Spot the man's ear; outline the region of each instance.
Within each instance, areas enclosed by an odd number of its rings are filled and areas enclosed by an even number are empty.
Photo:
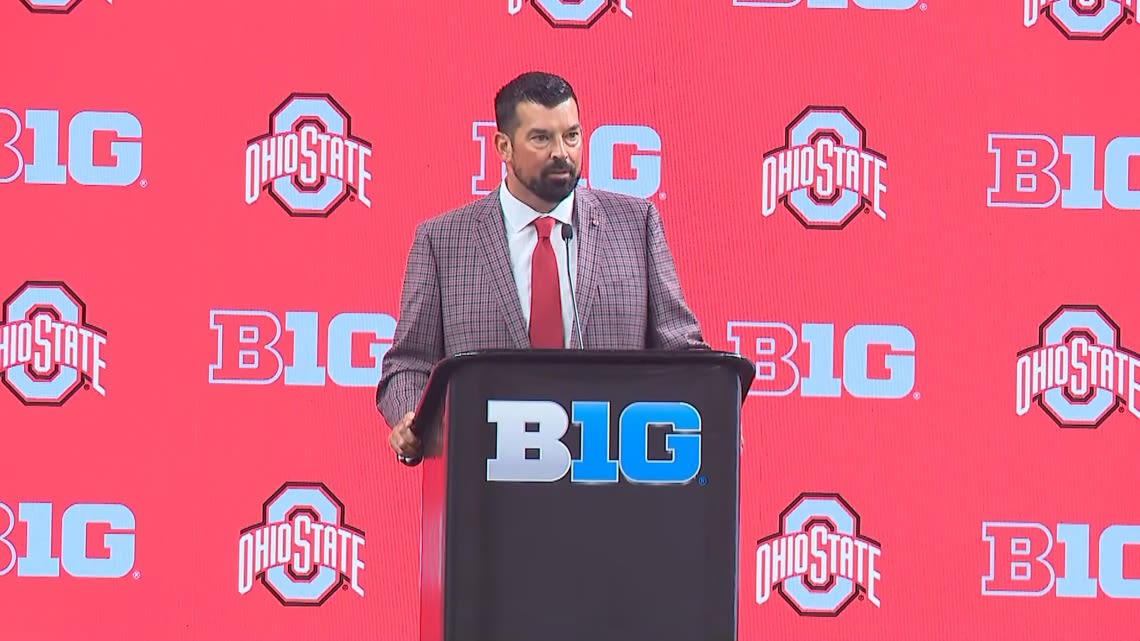
[[[511,139],[504,133],[500,131],[495,133],[494,143],[500,157],[503,162],[509,163],[512,157],[513,149]]]

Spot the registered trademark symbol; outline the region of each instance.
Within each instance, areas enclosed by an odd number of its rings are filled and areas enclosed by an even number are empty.
[[[135,570],[132,574],[132,578],[138,581],[141,577],[141,572],[137,570]]]
[[[659,199],[661,200],[665,200],[667,197],[666,193],[662,192],[660,193],[659,194]]]
[[[349,201],[355,202],[356,200],[356,199],[355,195],[350,195],[349,199],[351,200]]]
[[[703,486],[707,484],[707,479],[708,478],[703,475],[698,478],[698,483]]]
[[[927,11],[928,7],[927,3],[922,3],[919,5],[919,9],[924,12]]]
[[[859,601],[864,601],[865,599],[864,595],[860,594],[858,598]]]
[[[148,183],[149,184],[147,179],[142,179],[140,182],[140,187],[144,189],[148,187]]]
[[[90,384],[86,383],[84,385],[84,390],[90,390]]]
[[[921,398],[921,393],[919,392],[915,392],[912,396],[914,400],[920,400]]]
[[[341,588],[339,588],[343,591],[347,591],[349,588],[350,587],[346,584],[342,584]]]
[[[1119,413],[1124,413],[1125,411],[1125,409],[1123,405],[1119,406],[1118,406],[1116,411]]]

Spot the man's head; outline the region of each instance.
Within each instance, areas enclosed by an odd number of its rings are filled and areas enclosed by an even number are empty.
[[[577,99],[571,86],[563,78],[543,72],[530,72],[519,76],[503,87],[496,95],[495,106],[497,128],[496,147],[503,161],[507,164],[514,179],[511,183],[513,193],[535,209],[548,211],[570,194],[579,182],[582,134],[578,116]]]

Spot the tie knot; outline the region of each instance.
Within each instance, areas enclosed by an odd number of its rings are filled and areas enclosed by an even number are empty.
[[[542,216],[535,219],[533,222],[537,230],[540,240],[550,238],[555,221],[554,217],[546,216]]]

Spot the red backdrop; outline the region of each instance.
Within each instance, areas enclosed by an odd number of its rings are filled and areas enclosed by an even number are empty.
[[[3,224],[0,426],[0,591],[2,639],[413,639],[418,631],[419,471],[395,463],[373,400],[414,225],[494,187],[500,170],[485,143],[496,89],[531,67],[561,72],[576,86],[591,139],[585,174],[590,185],[646,196],[660,207],[686,292],[712,345],[753,358],[760,374],[744,408],[740,550],[740,639],[1127,639],[1140,604],[1140,503],[1135,496],[1140,428],[1140,305],[1133,290],[1140,203],[1140,136],[1130,69],[1140,42],[1134,5],[1112,1],[718,0],[493,0],[453,3],[277,0],[210,5],[116,0],[0,0],[0,48],[7,66],[0,97],[0,205]],[[258,542],[315,556],[254,576]],[[315,576],[307,592],[293,576]]]

